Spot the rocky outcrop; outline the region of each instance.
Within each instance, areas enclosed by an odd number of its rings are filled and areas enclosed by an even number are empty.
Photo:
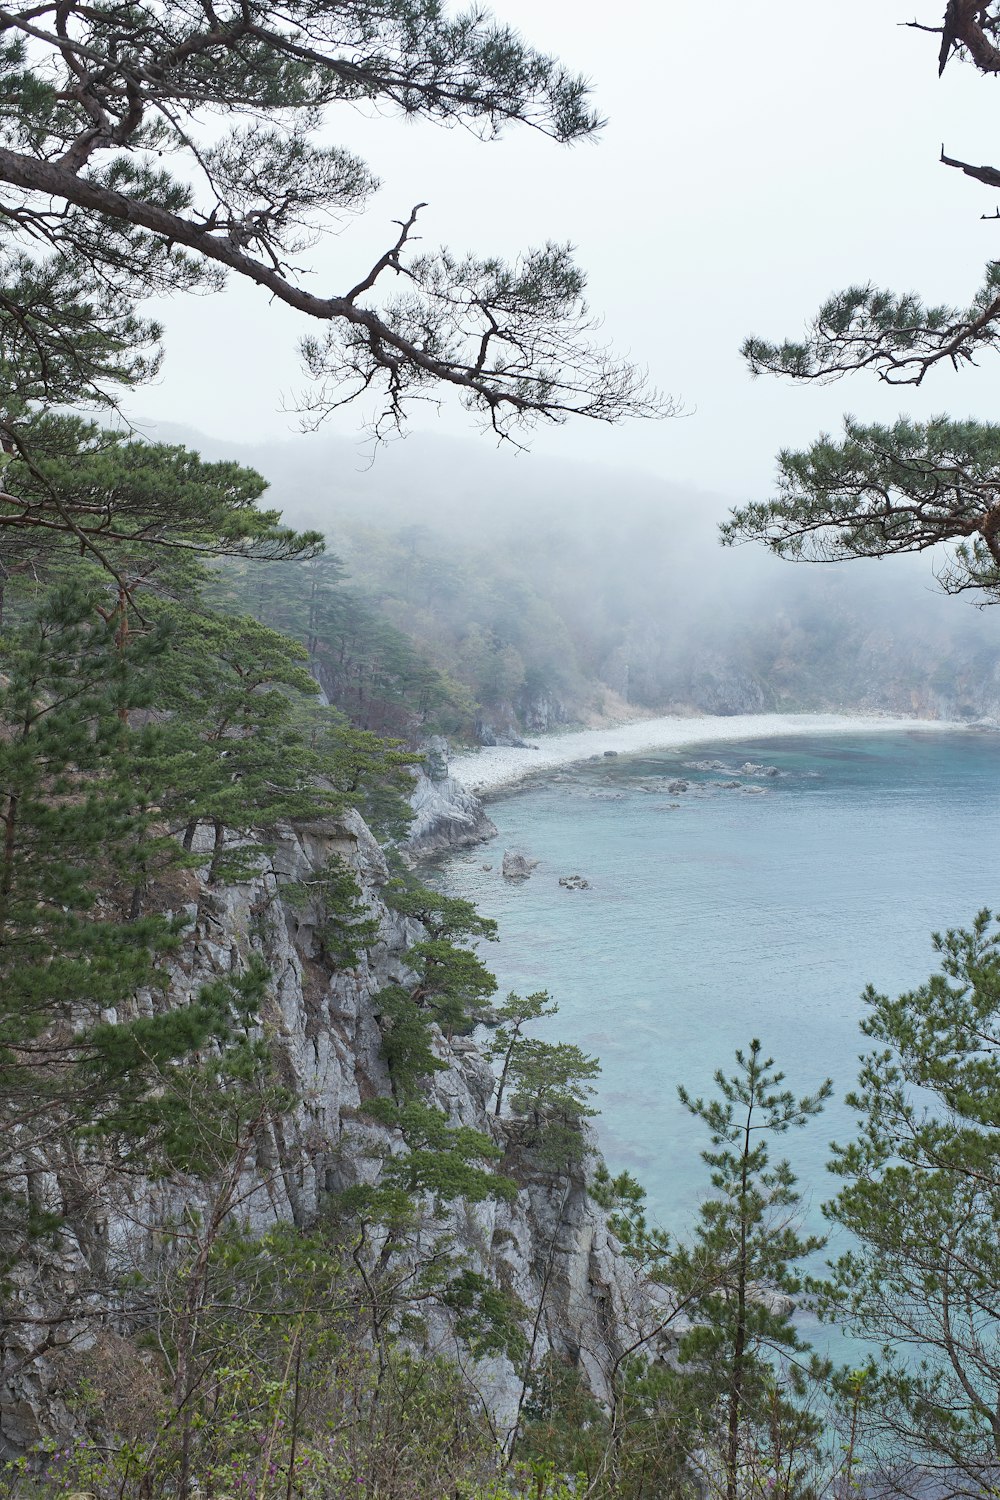
[[[509,881],[520,881],[527,880],[540,861],[530,859],[522,853],[510,851],[506,851],[503,856],[502,865],[502,876]]]
[[[553,693],[547,690],[531,691],[523,688],[515,698],[514,708],[523,727],[530,732],[548,732],[567,722],[569,715],[566,704]]]
[[[236,1197],[240,1222],[255,1232],[284,1221],[308,1228],[320,1213],[326,1195],[372,1178],[377,1158],[400,1148],[392,1131],[364,1116],[363,1102],[389,1091],[375,996],[390,981],[405,977],[403,955],[422,929],[385,906],[381,892],[389,875],[381,852],[359,815],[285,829],[255,878],[231,887],[212,888],[190,872],[182,947],[172,960],[168,996],[143,996],[143,1005],[181,1004],[207,983],[242,971],[256,954],[271,974],[262,1017],[279,1075],[298,1101],[292,1110],[267,1123],[243,1164]],[[429,1098],[454,1122],[491,1134],[508,1153],[502,1169],[522,1182],[517,1200],[460,1206],[436,1224],[479,1271],[520,1298],[530,1313],[526,1323],[536,1365],[549,1349],[577,1365],[598,1397],[605,1397],[614,1362],[655,1319],[646,1292],[621,1256],[602,1213],[587,1194],[584,1169],[559,1178],[510,1161],[511,1141],[488,1107],[495,1083],[490,1068],[469,1037],[434,1042],[444,1068],[430,1079]],[[0,1395],[0,1427],[9,1453],[70,1430],[74,1420],[62,1396],[65,1350],[86,1355],[103,1317],[114,1333],[114,1286],[152,1265],[160,1226],[206,1207],[206,1188],[193,1179],[154,1182],[73,1161],[73,1181],[55,1164],[40,1189],[44,1203],[65,1215],[58,1246],[20,1273],[13,1294],[18,1316],[5,1327],[7,1382]],[[351,866],[378,931],[377,942],[351,969],[334,969],[325,957],[315,910],[281,899],[286,882],[308,882],[333,854]],[[522,1385],[509,1361],[497,1356],[481,1363],[476,1377],[501,1428],[514,1420]],[[449,1318],[441,1309],[426,1321],[426,1344],[442,1354],[458,1349]],[[45,1330],[46,1311],[57,1304],[61,1320]]]
[[[529,748],[527,743],[514,728],[499,727],[491,718],[485,717],[481,714],[475,721],[475,733],[478,743],[485,747],[494,747],[498,746],[523,749]]]
[[[488,816],[480,799],[448,774],[448,744],[442,737],[434,737],[423,746],[424,766],[416,772],[416,784],[409,800],[415,815],[405,845],[406,850],[418,858],[450,850],[472,847],[496,836],[497,829]]]
[[[549,732],[570,719],[567,706],[550,691],[521,689],[512,700],[502,700],[479,704],[475,725],[476,738],[483,746],[504,746],[527,748],[523,733]]]

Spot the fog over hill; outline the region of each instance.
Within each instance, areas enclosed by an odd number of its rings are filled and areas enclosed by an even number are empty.
[[[228,443],[165,424],[147,432],[154,439],[187,443],[209,457],[234,457],[261,470],[290,524],[320,528],[347,567],[348,579],[390,622],[419,642],[438,666],[468,686],[479,703],[479,729],[485,738],[621,710],[624,701],[638,710],[731,713],[803,709],[848,709],[973,718],[1000,715],[999,615],[942,595],[934,581],[934,556],[832,565],[790,564],[755,548],[721,549],[716,529],[731,505],[751,496],[726,497],[672,486],[645,472],[558,463],[480,441],[416,436],[371,453],[360,444],[314,435],[261,445]]]

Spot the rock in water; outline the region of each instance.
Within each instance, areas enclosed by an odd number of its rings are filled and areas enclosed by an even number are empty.
[[[527,879],[539,862],[535,860],[530,860],[523,854],[507,851],[503,854],[502,873],[505,878],[511,880],[520,880]]]
[[[583,890],[590,889],[590,883],[587,879],[577,874],[561,877],[559,880],[559,885],[568,890]]]

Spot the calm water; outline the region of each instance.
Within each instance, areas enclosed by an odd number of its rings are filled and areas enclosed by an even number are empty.
[[[980,907],[1000,908],[1000,734],[971,731],[752,741],[587,763],[492,803],[499,840],[446,862],[441,881],[500,922],[501,940],[484,952],[504,991],[549,989],[561,1009],[544,1034],[575,1042],[602,1060],[597,1129],[611,1169],[630,1168],[646,1186],[657,1218],[675,1231],[688,1224],[707,1183],[697,1152],[707,1144],[702,1127],[678,1105],[676,1086],[710,1092],[713,1070],[730,1063],[734,1049],[758,1035],[798,1093],[811,1090],[829,1074],[837,1093],[824,1115],[777,1147],[793,1161],[814,1225],[836,1182],[825,1170],[828,1140],[852,1134],[852,1116],[841,1100],[856,1076],[864,984],[895,993],[920,983],[933,969],[930,932],[966,923]],[[517,849],[540,861],[530,880],[516,886],[501,879],[503,850]],[[560,889],[559,876],[579,873],[592,882],[590,891]],[[690,789],[671,793],[667,783],[683,778]],[[740,771],[749,762],[780,774]]]

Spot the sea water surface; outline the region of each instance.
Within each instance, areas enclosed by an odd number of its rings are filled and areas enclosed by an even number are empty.
[[[549,989],[560,1009],[538,1034],[574,1042],[602,1061],[596,1129],[610,1168],[632,1170],[646,1186],[655,1218],[683,1235],[709,1185],[699,1153],[708,1143],[704,1127],[677,1102],[677,1085],[710,1095],[715,1068],[731,1071],[734,1049],[758,1037],[797,1093],[812,1091],[829,1075],[836,1094],[819,1120],[775,1143],[798,1173],[810,1227],[822,1229],[821,1204],[837,1187],[826,1168],[829,1141],[853,1135],[854,1117],[843,1101],[867,1042],[858,1030],[864,985],[894,994],[921,983],[935,968],[930,933],[966,923],[981,907],[1000,908],[1000,733],[973,729],[951,733],[921,731],[744,741],[606,759],[568,768],[490,803],[499,839],[446,860],[437,876],[451,893],[468,898],[499,922],[500,941],[483,949],[503,992]],[[501,878],[501,857],[508,848],[540,861],[529,880],[516,885]],[[557,881],[570,873],[585,876],[591,889],[568,892]]]

